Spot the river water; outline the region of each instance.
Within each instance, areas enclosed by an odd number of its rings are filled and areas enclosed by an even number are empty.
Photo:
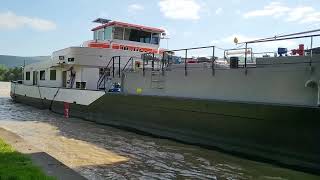
[[[4,91],[4,85],[0,83],[0,126],[17,134],[37,148],[49,154],[78,172],[85,177],[92,180],[109,179],[225,179],[229,180],[238,179],[259,179],[274,180],[295,179],[299,180],[314,179],[320,179],[320,177],[267,164],[251,161],[211,150],[204,149],[196,146],[187,145],[164,139],[148,137],[106,126],[100,125],[74,118],[66,119],[59,115],[53,113],[48,110],[41,110],[21,104],[14,103],[8,96],[8,93]]]

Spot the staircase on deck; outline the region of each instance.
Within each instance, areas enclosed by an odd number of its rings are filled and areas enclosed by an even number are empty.
[[[121,66],[121,56],[113,56],[109,61],[106,67],[104,67],[99,79],[97,83],[97,89],[100,90],[105,90],[109,88],[110,88],[112,79],[117,78],[121,79],[122,73],[126,71],[130,61],[131,63],[131,71],[133,68],[133,62],[134,58],[132,57],[131,56],[122,69]]]

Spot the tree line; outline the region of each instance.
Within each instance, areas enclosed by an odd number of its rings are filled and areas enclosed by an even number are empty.
[[[0,63],[0,81],[11,81],[22,80],[22,69],[21,67],[17,67],[9,68],[4,65],[1,65]]]

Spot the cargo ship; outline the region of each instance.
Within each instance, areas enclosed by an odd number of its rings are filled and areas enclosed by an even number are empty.
[[[50,60],[24,66],[23,81],[11,83],[11,96],[14,101],[50,110],[67,116],[80,118],[98,123],[149,134],[155,136],[216,149],[226,152],[311,172],[320,173],[320,167],[320,55],[312,48],[305,50],[303,45],[292,51],[280,47],[274,56],[266,53],[261,56],[255,55],[252,44],[306,38],[312,39],[320,35],[318,30],[254,40],[242,43],[244,47],[240,49],[221,49],[216,46],[172,50],[160,49],[160,42],[166,32],[162,29],[99,18],[94,21],[100,25],[92,29],[94,40],[87,41],[80,47],[70,47],[53,52]],[[206,49],[207,57],[191,57],[191,51]],[[220,58],[218,50],[223,51]]]

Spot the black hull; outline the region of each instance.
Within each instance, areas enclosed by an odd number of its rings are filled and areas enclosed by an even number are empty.
[[[98,123],[114,126],[146,133],[159,137],[169,138],[183,142],[198,145],[209,148],[213,148],[252,159],[264,161],[300,170],[320,174],[320,109],[311,107],[299,107],[276,105],[242,103],[219,101],[162,97],[113,94],[106,94],[90,105],[86,106],[75,104],[70,104],[70,115]],[[15,95],[14,99],[19,102],[42,108],[50,108],[54,112],[63,114],[64,110],[63,102],[54,102],[23,96]]]

